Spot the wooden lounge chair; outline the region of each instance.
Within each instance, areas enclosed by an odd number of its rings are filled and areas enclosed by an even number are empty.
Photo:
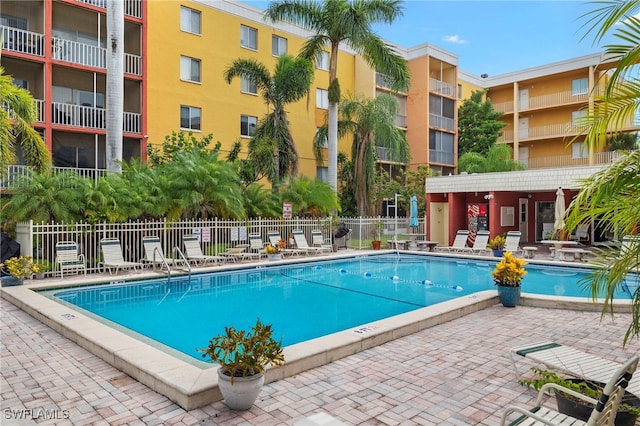
[[[204,255],[200,246],[198,235],[192,234],[188,234],[183,237],[183,243],[185,250],[185,256],[190,263],[198,264],[202,265],[212,263],[225,262],[227,259],[221,256],[216,256]]]
[[[547,383],[540,388],[534,408],[527,409],[516,406],[507,406],[502,416],[501,425],[507,424],[508,418],[518,416],[508,425],[583,425],[592,426],[601,425],[614,426],[617,412],[626,388],[636,369],[638,362],[638,357],[636,354],[623,364],[605,381],[606,385],[600,398],[596,400],[574,391],[565,388],[554,383]],[[550,389],[559,390],[574,397],[592,404],[594,408],[587,422],[585,422],[542,405],[543,398]]]
[[[469,231],[467,230],[457,230],[456,236],[452,245],[450,246],[440,246],[436,247],[436,251],[457,252],[465,249]]]
[[[140,268],[140,270],[144,267],[143,263],[126,261],[125,262],[119,238],[102,238],[100,244],[103,256],[103,260],[101,263],[102,267],[109,271],[109,274],[113,274],[112,268],[116,269],[114,270],[116,275],[120,269],[134,269],[134,271]]]
[[[83,271],[86,276],[86,264],[84,255],[79,252],[78,244],[74,241],[62,241],[57,243],[56,244],[56,254],[55,263],[56,267],[60,268],[61,278],[64,278],[64,270]]]
[[[555,371],[576,377],[580,377],[597,382],[605,383],[620,366],[620,364],[579,350],[572,347],[563,345],[553,342],[540,342],[529,345],[510,349],[509,356],[518,379],[520,379],[520,374],[516,362],[518,355]],[[636,377],[628,386],[627,391],[640,398],[640,377]]]

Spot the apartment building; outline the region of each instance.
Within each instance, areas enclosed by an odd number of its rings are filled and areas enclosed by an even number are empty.
[[[7,74],[12,76],[16,84],[30,91],[37,103],[38,119],[34,126],[42,134],[55,166],[74,169],[87,176],[97,176],[104,170],[106,162],[105,140],[106,136],[106,98],[107,51],[115,41],[107,39],[106,0],[63,0],[21,1],[3,0],[0,12],[0,33],[2,37],[2,64]],[[144,8],[147,3],[140,0],[124,0],[124,67],[123,160],[140,157],[145,150],[144,92],[145,84],[143,51],[144,47]]]

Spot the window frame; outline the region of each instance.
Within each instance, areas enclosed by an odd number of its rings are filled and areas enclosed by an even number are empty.
[[[196,83],[201,83],[202,75],[202,61],[199,59],[191,57],[184,55],[180,55],[180,77],[181,81]],[[189,79],[184,77],[183,60],[189,60],[189,69],[187,73],[189,75]],[[197,80],[190,79],[193,74],[193,67],[194,63],[197,64]]]
[[[575,142],[571,144],[571,157],[573,160],[580,159],[584,159],[588,158],[588,147],[583,143],[585,142]]]
[[[241,24],[240,29],[241,32],[240,37],[240,43],[241,47],[247,49],[257,51],[258,49],[258,29],[245,25]],[[251,41],[249,36],[252,32],[254,35],[254,39],[255,45],[251,46],[249,42]],[[243,37],[245,36],[244,32],[247,31],[247,38]]]
[[[257,83],[255,80],[247,78],[241,74],[240,79],[240,89],[241,93],[256,95],[258,94],[257,87]],[[253,89],[255,91],[250,91]]]
[[[320,70],[329,71],[330,64],[330,59],[329,52],[322,50],[317,53],[316,58],[316,68]]]
[[[258,121],[258,117],[245,114],[241,114],[240,117],[240,137],[245,138],[250,138],[254,136]],[[246,119],[246,122],[247,134],[243,134],[243,119]],[[253,121],[253,131],[252,134],[249,130],[251,127],[251,121]],[[250,121],[249,119],[254,119]]]
[[[278,57],[282,55],[287,53],[288,45],[288,40],[285,38],[274,34],[273,36],[272,34],[272,55],[276,57]],[[282,40],[284,43],[284,49],[280,49],[280,45]],[[277,48],[277,52],[274,51],[274,47]],[[274,42],[279,42],[275,45]]]
[[[201,11],[184,6],[180,6],[180,27],[181,31],[193,34],[200,35],[202,34],[202,20]],[[188,28],[183,26],[183,12],[189,13]],[[197,21],[197,28],[194,32],[192,20],[193,16],[197,16],[198,20]],[[186,18],[188,16],[184,16]]]
[[[188,105],[180,104],[180,129],[190,130],[195,131],[201,131],[202,108]],[[188,118],[189,124],[187,127],[183,127],[183,109],[188,109]],[[197,127],[193,126],[195,115],[191,112],[197,111],[198,113],[197,117],[199,118],[198,122]]]
[[[588,86],[588,78],[584,77],[585,78],[574,79],[572,80],[571,89],[572,96],[578,96],[588,94],[589,89]]]
[[[328,97],[328,90],[320,88],[316,88],[316,108],[323,109],[328,109],[329,104]]]

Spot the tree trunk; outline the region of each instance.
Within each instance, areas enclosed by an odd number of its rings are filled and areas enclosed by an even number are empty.
[[[328,109],[328,180],[332,189],[337,192],[337,170],[338,138],[338,131],[337,127],[338,119],[338,104],[333,102],[329,102]]]
[[[106,115],[106,167],[108,171],[121,172],[120,160],[122,162],[124,83],[124,2],[120,0],[107,0],[107,50]]]

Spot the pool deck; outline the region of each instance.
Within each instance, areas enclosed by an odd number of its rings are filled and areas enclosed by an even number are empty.
[[[536,393],[517,384],[507,353],[509,348],[538,341],[552,340],[584,350],[611,360],[621,361],[640,350],[640,344],[635,340],[622,350],[621,343],[631,315],[622,313],[600,320],[599,312],[522,306],[512,309],[501,307],[494,301],[486,308],[338,359],[329,364],[309,369],[266,385],[259,399],[250,411],[232,412],[220,401],[187,411],[167,398],[145,386],[6,301],[0,300],[2,380],[0,386],[3,424],[11,424],[11,419],[36,417],[39,424],[150,424],[272,425],[303,423],[307,418],[324,413],[345,424],[497,425],[503,407],[511,403],[530,404]],[[46,415],[57,416],[56,420],[43,421]]]

